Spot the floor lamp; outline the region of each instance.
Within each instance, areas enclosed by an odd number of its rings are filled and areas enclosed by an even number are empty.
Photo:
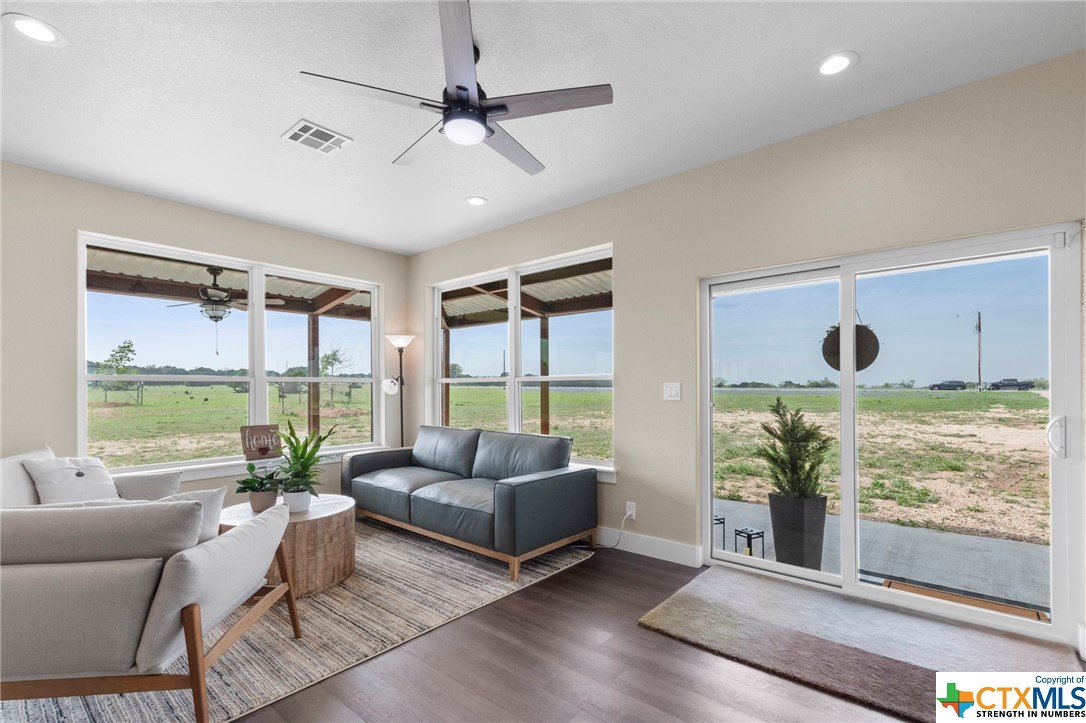
[[[404,405],[403,388],[404,384],[403,369],[403,358],[404,350],[414,339],[415,335],[386,335],[386,339],[397,350],[399,359],[399,373],[395,380],[385,380],[382,386],[386,394],[399,394],[400,430],[400,446],[403,447],[404,437]]]

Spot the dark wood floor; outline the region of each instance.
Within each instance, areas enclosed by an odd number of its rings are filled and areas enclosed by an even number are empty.
[[[636,620],[702,571],[614,550],[601,549],[588,561],[498,601],[243,718],[250,723],[338,721],[718,721],[749,720],[841,721],[892,720],[864,707],[745,666],[639,627]]]

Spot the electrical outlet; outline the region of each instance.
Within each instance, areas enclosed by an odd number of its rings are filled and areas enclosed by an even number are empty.
[[[627,518],[632,520],[636,520],[636,503],[627,500],[626,505],[626,511],[625,513]]]

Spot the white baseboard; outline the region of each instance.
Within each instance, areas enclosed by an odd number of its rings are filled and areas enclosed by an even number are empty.
[[[1086,624],[1079,624],[1078,631],[1078,657],[1086,662]]]
[[[628,531],[623,532],[620,541],[618,529],[600,526],[597,530],[597,544],[608,548],[619,542],[617,549],[666,561],[693,567],[702,567],[702,547],[649,536],[632,533]]]

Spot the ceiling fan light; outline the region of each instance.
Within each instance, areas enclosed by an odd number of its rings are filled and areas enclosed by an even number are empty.
[[[470,108],[456,108],[445,111],[442,129],[447,138],[451,141],[460,145],[475,145],[483,141],[487,135],[485,120],[481,113]]]
[[[200,305],[201,313],[206,317],[216,323],[230,315],[231,308],[227,303],[205,302]]]

